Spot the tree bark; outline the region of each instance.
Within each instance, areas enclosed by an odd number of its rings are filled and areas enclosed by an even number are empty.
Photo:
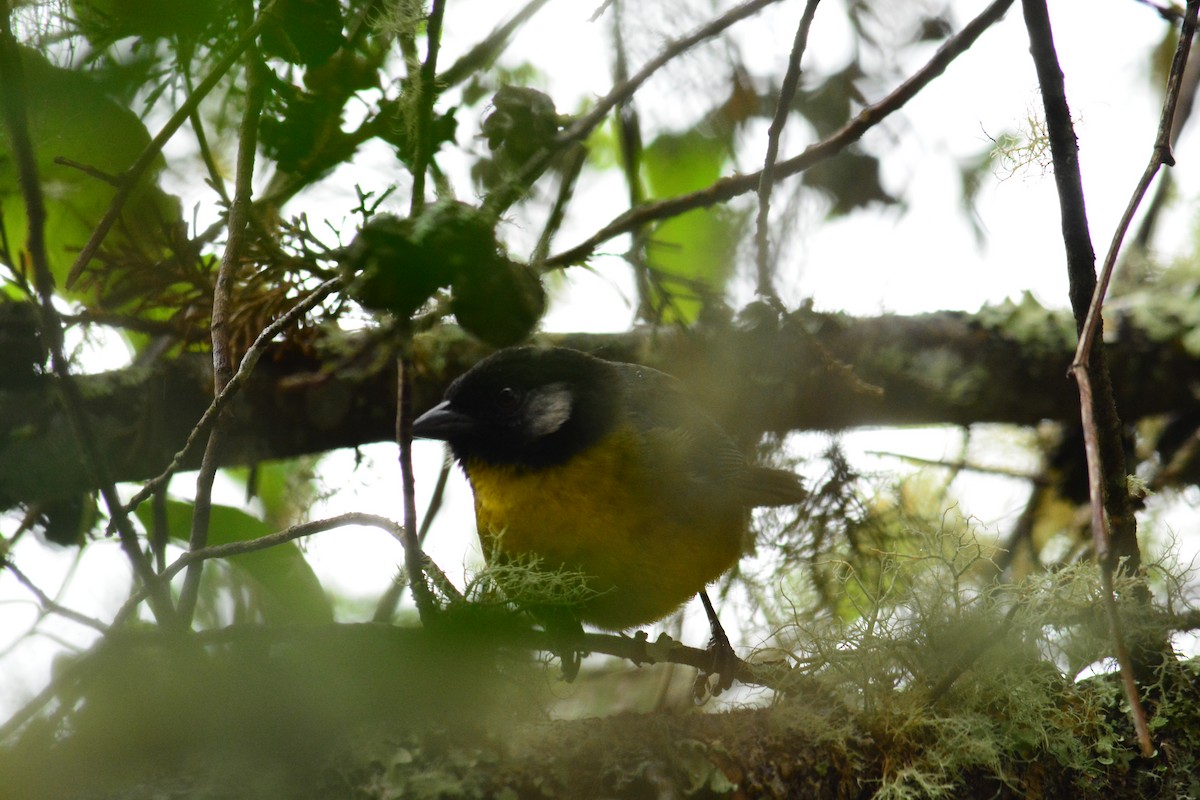
[[[1029,300],[969,313],[956,312],[865,318],[807,313],[795,315],[789,326],[763,325],[688,332],[554,335],[539,340],[660,368],[686,381],[703,404],[736,436],[753,436],[766,431],[842,430],[865,426],[1001,423],[1028,425],[1051,419],[1077,424],[1077,392],[1066,376],[1074,348],[1074,325],[1068,313],[1047,311]],[[394,436],[395,360],[375,345],[365,366],[331,344],[320,354],[298,355],[285,345],[261,361],[243,393],[234,401],[224,464],[245,464],[391,440]],[[212,397],[211,359],[205,354],[188,354],[153,365],[79,377],[89,415],[117,480],[140,481],[158,474],[180,447]],[[1200,348],[1190,341],[1195,325],[1179,315],[1155,311],[1143,305],[1109,313],[1110,365],[1117,398],[1129,422],[1153,415],[1195,412],[1198,404],[1192,389],[1200,380]],[[62,410],[55,402],[49,376],[0,387],[0,507],[72,496],[92,487]],[[436,402],[449,382],[486,353],[481,345],[445,330],[415,343],[413,400],[418,413]]]

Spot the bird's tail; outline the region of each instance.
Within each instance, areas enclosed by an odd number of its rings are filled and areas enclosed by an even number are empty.
[[[809,494],[804,488],[799,476],[789,471],[764,467],[751,467],[744,487],[747,504],[754,507],[763,506],[780,506],[801,504],[808,498]]]

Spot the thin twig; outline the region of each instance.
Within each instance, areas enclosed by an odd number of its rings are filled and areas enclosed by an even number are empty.
[[[586,138],[605,118],[612,109],[629,99],[652,75],[671,61],[696,45],[719,34],[736,23],[757,13],[764,8],[780,0],[749,0],[692,32],[667,44],[662,51],[629,79],[613,88],[606,96],[597,101],[590,111],[579,118],[557,137],[556,144],[560,146]]]
[[[876,450],[866,450],[863,454],[881,457],[895,458],[914,464],[945,468],[955,471],[965,470],[978,473],[1013,478],[1036,483],[1045,483],[1043,476],[1025,471],[1001,467],[980,465],[962,459],[950,460],[925,458],[897,452]]]
[[[412,174],[413,180],[410,215],[414,217],[419,213],[424,204],[426,173],[432,157],[432,124],[433,108],[437,98],[436,73],[445,0],[434,0],[426,24],[427,56],[421,66],[418,93],[415,146]]]
[[[557,136],[553,144],[539,151],[522,167],[510,183],[510,187],[526,187],[532,184],[533,179],[540,175],[563,147],[586,138],[607,116],[611,110],[626,102],[654,73],[694,46],[719,34],[731,26],[779,0],[749,0],[684,36],[668,43],[663,50],[634,75],[616,86],[604,97],[598,100],[589,112],[583,115]],[[512,191],[499,191],[493,193],[484,206],[498,213],[514,199]]]
[[[93,668],[92,659],[86,656],[76,659],[63,659],[64,663],[61,669],[55,669],[53,676],[45,688],[32,698],[6,721],[0,727],[0,742],[4,741],[22,727],[45,706],[51,702],[70,685]]]
[[[38,587],[9,559],[0,559],[0,566],[11,572],[17,580],[29,590],[37,599],[44,612],[53,613],[103,633],[108,631],[109,627],[101,621],[64,606],[60,604],[50,597]]]
[[[249,379],[256,364],[274,338],[305,314],[341,285],[341,278],[332,278],[321,284],[308,295],[264,329],[243,356],[237,372],[214,399],[191,431],[182,449],[178,451],[164,471],[146,483],[126,504],[126,511],[130,513],[159,489],[167,484],[173,475],[180,470],[206,436],[217,417]]]
[[[360,525],[379,528],[402,540],[403,530],[398,524],[382,516],[359,512],[351,512],[334,517],[298,524],[281,531],[251,540],[233,542],[184,552],[155,579],[165,586],[180,571],[199,563],[216,558],[227,558],[268,549],[298,539],[326,531],[351,525]],[[115,615],[111,627],[118,630],[147,596],[147,591],[144,587],[129,597]]]
[[[1133,540],[1124,546],[1136,548],[1127,492],[1123,490],[1124,464],[1120,456],[1119,423],[1113,418],[1115,411],[1099,341],[1100,311],[1116,257],[1132,216],[1160,165],[1173,163],[1170,148],[1170,132],[1182,76],[1195,26],[1199,0],[1190,0],[1170,76],[1159,129],[1152,157],[1119,223],[1098,281],[1095,275],[1082,192],[1074,134],[1066,104],[1062,74],[1057,61],[1045,0],[1023,0],[1026,24],[1043,93],[1062,211],[1073,305],[1079,327],[1079,344],[1070,370],[1078,385],[1091,499],[1093,539],[1102,580],[1104,604],[1126,695],[1142,754],[1148,758],[1155,752],[1136,683],[1135,668],[1126,644],[1113,589],[1116,566],[1108,523],[1114,516],[1120,518],[1125,539]],[[1093,389],[1093,369],[1105,389],[1098,400]],[[1117,487],[1113,492],[1104,491],[1109,484]]]
[[[114,187],[119,187],[121,183],[120,177],[112,175],[96,167],[73,160],[63,156],[56,156],[53,163],[75,169],[95,179]]]
[[[494,29],[489,35],[473,47],[438,76],[439,82],[443,87],[453,86],[491,66],[508,45],[514,32],[537,13],[550,0],[530,0],[517,13]]]
[[[425,512],[422,516],[417,538],[418,546],[423,547],[432,524],[443,503],[445,490],[453,464],[449,457],[444,460],[435,488]],[[389,622],[394,615],[404,590],[407,586],[407,570],[399,572],[379,600],[372,618],[376,622]]]
[[[768,130],[767,149],[758,186],[758,206],[756,228],[757,294],[772,301],[777,308],[782,305],[774,288],[770,268],[768,221],[771,194],[774,184],[774,171],[777,159],[781,134],[789,116],[801,73],[800,62],[806,49],[808,36],[819,0],[808,0],[798,25],[774,116]]]
[[[852,120],[825,139],[808,147],[799,155],[778,163],[775,170],[776,180],[792,176],[834,156],[903,106],[943,72],[952,61],[968,50],[985,30],[1001,18],[1015,0],[995,0],[985,10],[939,48],[931,60],[881,101],[865,108]],[[708,207],[756,189],[761,179],[761,172],[723,178],[701,190],[651,203],[624,212],[579,245],[550,257],[543,265],[548,269],[581,263],[589,257],[601,243],[634,230],[650,222],[670,218],[693,209]]]
[[[121,185],[114,196],[106,212],[79,253],[68,274],[66,285],[69,289],[79,277],[95,255],[108,233],[119,218],[122,208],[143,174],[160,154],[166,143],[189,118],[199,104],[224,76],[246,49],[254,42],[262,28],[273,14],[280,0],[271,0],[254,21],[243,33],[233,47],[213,68],[197,87],[195,92],[186,100],[145,148],[134,162],[121,176]]]
[[[644,151],[639,114],[632,95],[616,103],[614,121],[618,140],[621,163],[630,209],[640,206],[645,200],[644,184],[641,173],[641,164]],[[639,300],[637,314],[641,319],[657,322],[657,298],[665,296],[670,303],[671,296],[657,290],[647,263],[647,233],[644,227],[631,231],[631,245],[623,257],[632,269]],[[619,0],[612,0],[612,21],[614,52],[614,80],[617,85],[623,85],[629,81],[627,51],[623,34],[625,10]],[[549,254],[548,241],[547,250],[534,262],[535,266]]]
[[[397,358],[397,403],[395,433],[399,451],[403,500],[405,565],[408,579],[421,620],[428,624],[435,610],[435,602],[423,571],[423,557],[418,539],[415,500],[415,482],[412,463],[412,430],[413,414],[410,352],[406,342]],[[420,68],[416,144],[412,173],[413,183],[409,216],[416,217],[424,207],[425,174],[432,159],[432,115],[437,96],[436,78],[441,29],[446,0],[433,0],[426,28],[427,54]]]
[[[1157,12],[1161,18],[1168,22],[1174,23],[1185,18],[1186,14],[1180,12],[1177,8],[1156,3],[1151,0],[1135,0],[1135,2],[1146,6]]]
[[[1169,75],[1158,131],[1150,159],[1130,199],[1114,233],[1087,311],[1071,371],[1079,387],[1091,496],[1093,537],[1097,560],[1100,565],[1105,607],[1126,694],[1142,754],[1149,758],[1154,751],[1143,706],[1140,700],[1132,662],[1125,640],[1113,588],[1115,566],[1111,551],[1111,539],[1104,514],[1103,478],[1105,465],[1102,461],[1098,438],[1089,362],[1099,334],[1102,305],[1123,240],[1136,210],[1161,166],[1174,166],[1171,143],[1175,114],[1191,44],[1195,34],[1200,0],[1189,0]]]
[[[352,512],[332,518],[295,525],[285,530],[249,541],[234,542],[184,553],[155,579],[155,589],[143,586],[127,599],[112,621],[109,635],[119,630],[151,592],[164,590],[172,578],[190,565],[216,558],[227,558],[263,550],[321,532],[351,525],[360,525],[382,529],[403,541],[403,531],[398,524],[387,518],[371,514]],[[63,689],[86,671],[91,663],[89,656],[85,655],[58,671],[48,685],[0,727],[0,742],[21,727],[56,697]],[[451,583],[431,562],[426,568],[440,585]]]
[[[1197,0],[1189,0],[1179,40],[1170,71],[1157,134],[1150,159],[1129,200],[1111,240],[1089,308],[1075,356],[1075,364],[1086,366],[1092,344],[1097,334],[1101,309],[1118,255],[1132,219],[1155,176],[1163,165],[1174,166],[1175,162],[1171,150],[1171,139],[1175,115],[1185,68],[1197,22]]]
[[[214,395],[220,394],[233,378],[234,372],[229,326],[233,311],[233,290],[239,273],[252,204],[252,186],[257,148],[259,120],[266,96],[265,67],[255,46],[246,48],[246,102],[239,130],[239,145],[236,168],[234,197],[228,213],[228,237],[216,281],[211,319],[211,332],[214,378]],[[189,551],[204,549],[207,542],[211,513],[211,498],[213,483],[220,464],[220,453],[224,436],[223,415],[218,415],[211,430],[198,474],[189,541]],[[186,574],[178,601],[178,623],[185,628],[190,626],[198,594],[203,562],[197,562]]]
[[[201,116],[198,105],[191,110],[189,119],[201,158],[209,175],[209,181],[212,187],[226,207],[231,205],[224,179],[219,169],[210,147]],[[191,96],[195,94],[189,69],[185,66],[183,74],[186,89]]]
[[[10,15],[4,12],[0,28],[0,82],[6,89],[0,94],[5,124],[9,135],[28,222],[27,250],[34,275],[34,282],[39,300],[42,333],[46,340],[62,403],[72,429],[83,453],[86,464],[100,490],[117,531],[120,544],[130,561],[135,574],[143,584],[152,582],[154,574],[150,561],[140,549],[136,532],[123,509],[103,453],[98,444],[85,410],[83,398],[63,349],[63,327],[61,318],[54,304],[54,280],[46,253],[45,232],[46,213],[34,147],[29,135],[24,77],[18,44],[12,32]],[[152,599],[152,609],[161,622],[170,619],[172,611],[169,599],[165,594],[157,594]]]
[[[565,218],[566,211],[587,158],[587,151],[582,145],[568,153],[561,170],[561,175],[557,193],[537,243],[530,258],[530,263],[536,265],[546,258],[554,238],[557,234]]]
[[[405,565],[408,579],[421,620],[427,623],[431,620],[436,608],[433,596],[424,576],[424,564],[417,531],[415,499],[415,481],[412,463],[412,428],[413,418],[411,364],[411,357],[406,347],[398,359],[397,411],[396,434],[399,447],[404,513],[404,535]]]

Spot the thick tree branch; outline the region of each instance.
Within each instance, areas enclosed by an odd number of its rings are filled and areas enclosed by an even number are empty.
[[[743,435],[762,431],[833,430],[875,425],[968,424],[987,421],[1031,426],[1047,419],[1073,424],[1078,420],[1078,396],[1062,370],[1071,360],[1075,341],[1072,317],[1028,303],[971,313],[947,312],[910,317],[853,318],[842,315],[798,315],[795,321],[814,333],[812,344],[788,331],[733,330],[674,333],[575,334],[543,339],[624,360],[641,361],[680,376],[725,425]],[[353,372],[339,367],[361,344],[329,341],[316,353],[299,354],[285,343],[268,347],[253,373],[234,380],[242,388],[229,401],[230,420],[222,464],[241,464],[395,440],[395,354],[385,354]],[[114,479],[137,482],[159,475],[175,460],[175,468],[197,469],[195,448],[175,458],[212,402],[211,357],[187,354],[160,364],[76,378]],[[76,495],[93,486],[49,378],[26,386],[0,391],[0,506]],[[1195,413],[1199,404],[1189,387],[1200,385],[1200,353],[1188,352],[1194,322],[1159,312],[1147,301],[1126,311],[1108,311],[1114,386],[1128,419],[1157,415]],[[449,381],[487,353],[484,347],[450,331],[416,339],[414,346],[413,409],[419,413],[437,402]],[[883,390],[877,395],[828,367],[830,357],[854,367],[857,377]]]

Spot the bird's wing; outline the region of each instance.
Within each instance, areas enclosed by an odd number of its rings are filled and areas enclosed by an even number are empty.
[[[731,491],[741,486],[751,471],[743,455],[734,442],[688,395],[682,383],[670,376],[652,369],[631,365],[621,365],[625,405],[630,421],[650,446],[646,448],[652,460],[651,473],[677,485],[675,494],[686,500],[720,497],[727,502]]]
[[[734,441],[710,416],[693,401],[680,381],[662,372],[633,365],[618,365],[622,372],[626,407],[633,424],[651,445],[647,450],[654,455],[653,473],[680,483],[675,493],[685,500],[719,498],[725,503],[734,498],[744,507],[789,505],[802,502],[807,495],[798,476],[789,471],[750,465]]]

